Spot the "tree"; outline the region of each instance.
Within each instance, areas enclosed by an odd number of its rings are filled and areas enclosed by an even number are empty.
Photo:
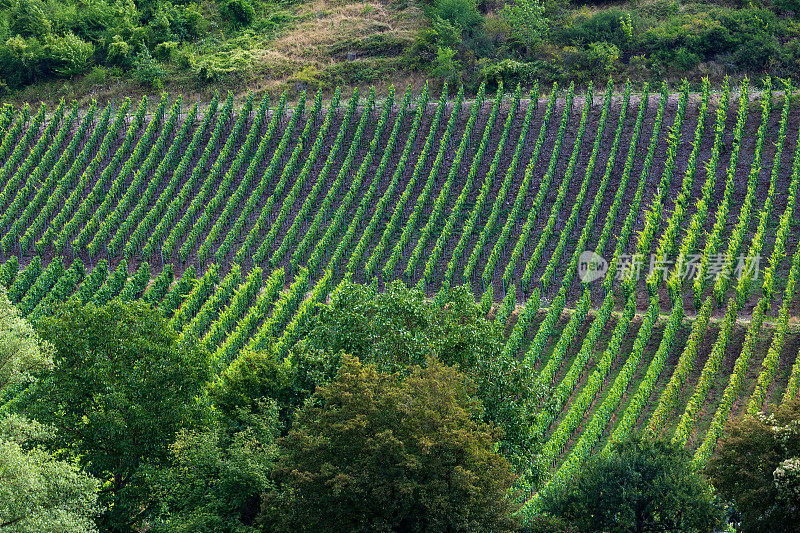
[[[719,443],[706,469],[706,474],[713,485],[723,497],[734,502],[740,514],[742,532],[784,532],[787,524],[800,524],[800,479],[797,474],[800,463],[800,398],[780,406],[773,414],[760,413],[756,416],[748,416],[729,425]]]
[[[524,55],[529,57],[532,47],[544,37],[548,28],[547,20],[544,16],[544,7],[539,0],[515,0],[505,4],[500,15],[508,22],[512,38],[524,47]]]
[[[29,410],[36,418],[57,428],[55,446],[69,452],[90,472],[103,481],[102,501],[109,509],[101,518],[101,527],[107,531],[131,531],[153,512],[148,478],[154,470],[166,463],[170,454],[169,447],[180,429],[189,426],[200,411],[196,398],[211,375],[208,354],[178,341],[175,333],[158,311],[143,304],[112,301],[104,307],[84,306],[71,302],[59,308],[53,316],[42,320],[40,327],[43,338],[53,343],[55,350],[53,373],[38,383],[32,394],[32,404]]]
[[[516,526],[511,516],[513,508],[506,494],[514,479],[508,461],[493,451],[498,433],[489,425],[480,421],[481,404],[474,399],[475,390],[471,381],[458,371],[433,360],[424,369],[415,365],[409,374],[379,372],[375,365],[363,365],[355,358],[345,355],[335,381],[318,388],[311,401],[304,406],[290,435],[278,441],[282,452],[274,472],[283,489],[281,496],[274,492],[265,499],[262,518],[268,530],[306,531],[510,531]]]
[[[53,346],[39,337],[32,326],[21,315],[18,309],[9,301],[5,287],[0,287],[0,393],[7,392],[15,386],[28,382],[33,381],[35,375],[52,367]]]
[[[691,456],[685,449],[667,442],[635,438],[616,444],[609,456],[600,456],[589,462],[581,472],[558,493],[545,499],[546,510],[577,525],[581,531],[632,532],[711,532],[720,520],[720,512],[714,504],[710,487],[693,469]]]
[[[0,530],[12,533],[82,533],[97,532],[93,518],[101,511],[97,503],[98,481],[80,470],[74,463],[59,460],[41,445],[54,437],[52,429],[16,415],[9,415],[0,420]]]
[[[96,531],[93,519],[98,512],[97,499],[98,484],[96,480],[79,469],[72,463],[59,460],[42,445],[53,439],[55,431],[51,428],[17,415],[7,414],[0,418],[0,529],[14,533],[59,532],[79,533]],[[17,386],[32,382],[37,374],[52,367],[53,346],[42,340],[9,300],[5,288],[0,287],[0,395],[6,394]]]
[[[170,464],[164,469],[159,498],[163,507],[163,514],[160,521],[153,526],[154,531],[197,533],[242,533],[256,530],[254,521],[259,511],[262,493],[274,488],[270,479],[272,466],[276,456],[277,412],[274,402],[263,403],[256,413],[243,415],[245,428],[231,433],[229,424],[216,424],[204,430],[181,430],[171,448]]]

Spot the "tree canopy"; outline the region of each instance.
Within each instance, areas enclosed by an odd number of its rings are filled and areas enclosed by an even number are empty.
[[[97,531],[93,518],[100,511],[97,502],[98,482],[71,462],[60,460],[45,447],[55,437],[54,429],[18,415],[6,413],[0,417],[0,529],[16,533],[38,533],[57,532],[80,533]],[[52,366],[53,346],[41,338],[8,299],[5,288],[0,287],[0,407],[3,393],[23,384],[33,382],[38,374]]]
[[[130,531],[150,514],[153,507],[149,490],[148,476],[152,470],[165,463],[169,456],[169,447],[180,430],[187,427],[200,412],[196,399],[211,375],[207,353],[180,342],[159,311],[142,304],[113,301],[102,307],[71,302],[58,309],[54,316],[42,320],[40,326],[43,338],[55,345],[54,370],[36,385],[29,411],[38,420],[56,427],[55,445],[70,453],[89,472],[101,479],[107,488],[102,493],[102,502],[109,508],[101,519],[101,527],[107,531]]]
[[[499,450],[525,478],[525,485],[535,483],[536,472],[530,469],[537,444],[529,430],[536,416],[536,406],[543,393],[541,387],[534,387],[531,370],[502,352],[502,332],[485,316],[466,285],[440,292],[432,301],[421,290],[409,288],[400,282],[390,283],[380,295],[371,287],[344,281],[325,303],[288,360],[282,361],[268,351],[242,353],[216,381],[210,393],[216,407],[233,421],[243,409],[253,407],[259,398],[269,398],[277,401],[284,429],[288,430],[293,414],[315,390],[335,378],[343,354],[353,355],[365,364],[374,364],[379,371],[407,373],[416,366],[424,366],[432,359],[456,368],[468,375],[476,384],[475,395],[483,404],[483,420],[498,426],[504,432]]]
[[[706,469],[706,473],[714,486],[724,498],[734,502],[738,509],[743,533],[785,531],[786,524],[800,524],[800,399],[781,405],[772,414],[762,413],[734,422],[727,428]]]
[[[589,462],[571,482],[544,504],[549,512],[566,519],[579,527],[580,531],[631,532],[683,532],[710,533],[721,519],[720,512],[714,503],[711,488],[694,470],[690,454],[683,448],[664,441],[655,441],[634,437],[627,441],[615,444],[610,454],[597,457]]]
[[[284,490],[265,499],[263,520],[273,529],[291,531],[510,531],[516,526],[510,516],[513,509],[506,492],[514,479],[508,461],[493,451],[498,433],[489,425],[480,421],[481,402],[475,401],[473,383],[458,371],[433,360],[424,368],[415,365],[408,374],[380,372],[374,365],[363,365],[355,358],[345,355],[335,381],[317,389],[310,402],[304,406],[290,434],[279,441],[281,452],[274,474]]]

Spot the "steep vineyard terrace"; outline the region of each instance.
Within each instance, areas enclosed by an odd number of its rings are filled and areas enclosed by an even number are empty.
[[[300,94],[299,100],[250,98],[239,109],[226,97],[195,105],[165,99],[79,108],[3,109],[0,115],[0,277],[12,299],[33,321],[70,295],[99,305],[116,296],[159,304],[177,329],[207,345],[222,369],[240,350],[273,344],[286,357],[321,303],[344,278],[381,287],[397,279],[431,294],[466,282],[507,334],[507,350],[534,369],[543,385],[552,385],[551,406],[535,430],[544,438],[550,488],[573,473],[590,454],[603,453],[610,443],[640,429],[673,439],[693,449],[698,467],[707,460],[727,419],[797,395],[799,378],[796,289],[800,269],[796,202],[800,178],[799,99],[783,87],[725,86],[713,92],[704,84],[690,87],[579,87],[482,88],[475,99],[460,92],[376,95],[338,92],[331,102]],[[540,494],[533,496],[526,509],[535,511]]]

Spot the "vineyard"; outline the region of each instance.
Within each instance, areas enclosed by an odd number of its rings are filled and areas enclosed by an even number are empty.
[[[330,102],[301,94],[297,103],[250,96],[238,110],[230,96],[190,105],[180,99],[116,103],[109,106],[0,109],[0,282],[9,288],[9,298],[34,322],[66,298],[102,305],[115,297],[157,304],[182,337],[198,339],[213,355],[217,369],[223,369],[242,350],[271,346],[284,358],[308,329],[318,306],[345,280],[370,284],[378,290],[397,279],[430,295],[467,283],[484,310],[506,334],[505,351],[533,370],[542,387],[553,387],[535,431],[543,439],[547,484],[527,502],[526,510],[535,511],[540,498],[575,473],[590,455],[609,452],[610,444],[635,431],[650,431],[691,448],[697,466],[707,462],[728,419],[798,395],[800,368],[796,288],[800,279],[800,215],[795,208],[800,180],[800,111],[790,88],[742,84],[711,91],[707,81],[698,86],[584,87],[481,88],[473,100],[458,92],[377,95],[336,92]],[[587,270],[587,252],[594,252],[598,270]]]

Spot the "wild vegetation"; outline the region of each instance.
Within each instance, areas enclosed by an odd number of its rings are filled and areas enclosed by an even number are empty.
[[[104,102],[135,94],[155,94],[165,88],[173,97],[199,94],[207,101],[218,87],[234,90],[240,102],[249,90],[277,97],[287,88],[293,102],[304,89],[332,94],[340,84],[364,88],[375,83],[381,97],[390,85],[420,89],[425,79],[432,78],[439,89],[444,82],[464,84],[467,96],[476,96],[482,82],[529,85],[536,80],[561,83],[616,80],[620,86],[626,78],[655,85],[665,78],[678,82],[683,76],[698,83],[704,75],[720,88],[725,76],[756,79],[796,77],[800,71],[800,33],[795,19],[800,9],[796,0],[721,1],[657,0],[606,3],[575,0],[374,0],[356,3],[350,0],[91,0],[7,0],[0,11],[0,97],[31,103],[78,95],[86,107],[94,95]]]

